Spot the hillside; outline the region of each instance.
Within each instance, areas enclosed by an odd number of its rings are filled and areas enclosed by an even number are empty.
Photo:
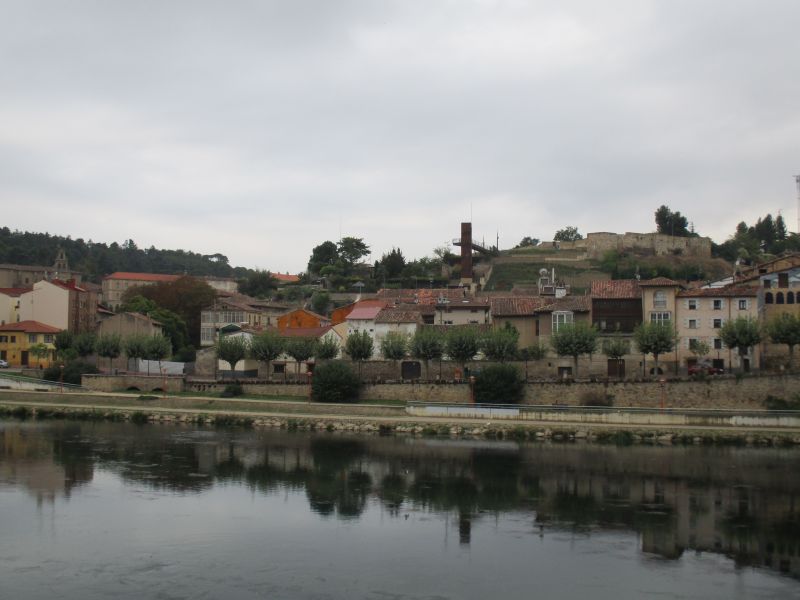
[[[128,240],[121,245],[115,242],[107,244],[41,233],[13,231],[3,226],[0,230],[0,263],[52,266],[59,248],[63,248],[68,258],[71,269],[83,272],[86,279],[97,282],[105,275],[118,271],[164,273],[185,273],[198,276],[207,275],[222,277],[244,278],[254,270],[229,265],[227,257],[221,254],[205,255],[183,250],[139,249],[133,240]]]
[[[585,259],[578,250],[557,250],[550,248],[530,247],[503,251],[492,260],[491,275],[485,287],[486,291],[510,291],[515,285],[522,286],[535,284],[538,279],[540,269],[555,270],[557,278],[563,280],[572,287],[572,292],[579,294],[587,290],[592,280],[633,278],[638,273],[643,279],[662,276],[678,280],[715,280],[726,276],[732,271],[732,265],[721,258],[703,258],[676,256],[655,256],[651,254],[629,252],[625,253],[610,252],[599,261]]]

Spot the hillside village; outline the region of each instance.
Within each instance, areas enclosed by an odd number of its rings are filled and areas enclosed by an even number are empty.
[[[305,274],[265,274],[268,293],[257,296],[242,292],[256,290],[258,274],[248,281],[224,276],[115,271],[103,276],[100,284],[86,280],[83,273],[72,270],[64,250],[60,248],[51,267],[0,263],[0,359],[9,366],[40,371],[64,364],[63,339],[83,340],[82,358],[103,371],[125,372],[145,369],[146,357],[158,361],[159,367],[198,378],[239,377],[297,379],[312,371],[317,360],[347,359],[348,337],[365,335],[371,342],[368,354],[356,357],[369,364],[363,372],[375,379],[461,379],[485,360],[523,362],[527,378],[615,377],[710,375],[785,368],[795,342],[791,335],[777,335],[767,324],[800,314],[800,253],[785,252],[768,260],[732,263],[712,256],[712,242],[708,238],[657,233],[591,233],[583,237],[525,244],[504,252],[474,242],[471,223],[461,223],[461,235],[453,241],[460,254],[443,253],[435,274],[387,279],[386,265],[359,262],[367,246],[363,244],[350,254],[347,287],[317,246]],[[445,338],[454,330],[470,331],[478,341],[500,331],[512,332],[513,351],[499,355],[479,345],[471,355],[443,357],[449,361],[431,373],[426,357],[408,343],[424,331]],[[282,353],[266,361],[248,353],[232,364],[218,350],[223,341],[239,340],[245,348],[266,331],[285,341]],[[644,348],[636,332],[652,324],[668,328],[673,338],[667,349]],[[589,348],[565,349],[555,343],[560,334],[591,329],[593,340]],[[133,351],[124,341],[135,337],[166,337],[171,343],[154,352]],[[757,340],[736,341],[733,324],[756,324]],[[632,255],[640,257],[633,276],[619,277],[622,263]],[[656,275],[664,264],[684,278]],[[399,339],[404,340],[401,352],[385,350]]]

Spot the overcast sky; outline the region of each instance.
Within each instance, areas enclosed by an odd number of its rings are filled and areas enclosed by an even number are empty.
[[[231,1],[107,0],[0,0],[0,194],[3,226],[108,242],[132,238],[141,247],[177,248],[228,255],[231,264],[296,272],[304,269],[313,246],[341,235],[363,237],[377,257],[395,245],[409,258],[424,256],[459,234],[459,222],[472,218],[475,236],[510,248],[526,235],[548,240],[564,225],[577,225],[581,231],[653,231],[655,209],[663,203],[687,216],[698,232],[722,242],[740,221],[782,211],[791,230],[797,227],[797,191],[792,177],[800,172],[800,4],[797,0],[533,1],[340,0]]]

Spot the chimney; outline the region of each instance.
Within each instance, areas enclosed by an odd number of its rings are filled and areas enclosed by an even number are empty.
[[[470,222],[461,222],[461,279],[471,281],[473,277],[472,260],[472,228]]]

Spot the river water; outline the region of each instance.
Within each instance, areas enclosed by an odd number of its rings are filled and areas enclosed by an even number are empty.
[[[102,598],[451,599],[800,598],[800,451],[789,449],[616,446],[475,441],[402,437],[373,437],[105,423],[0,421],[0,598]]]

